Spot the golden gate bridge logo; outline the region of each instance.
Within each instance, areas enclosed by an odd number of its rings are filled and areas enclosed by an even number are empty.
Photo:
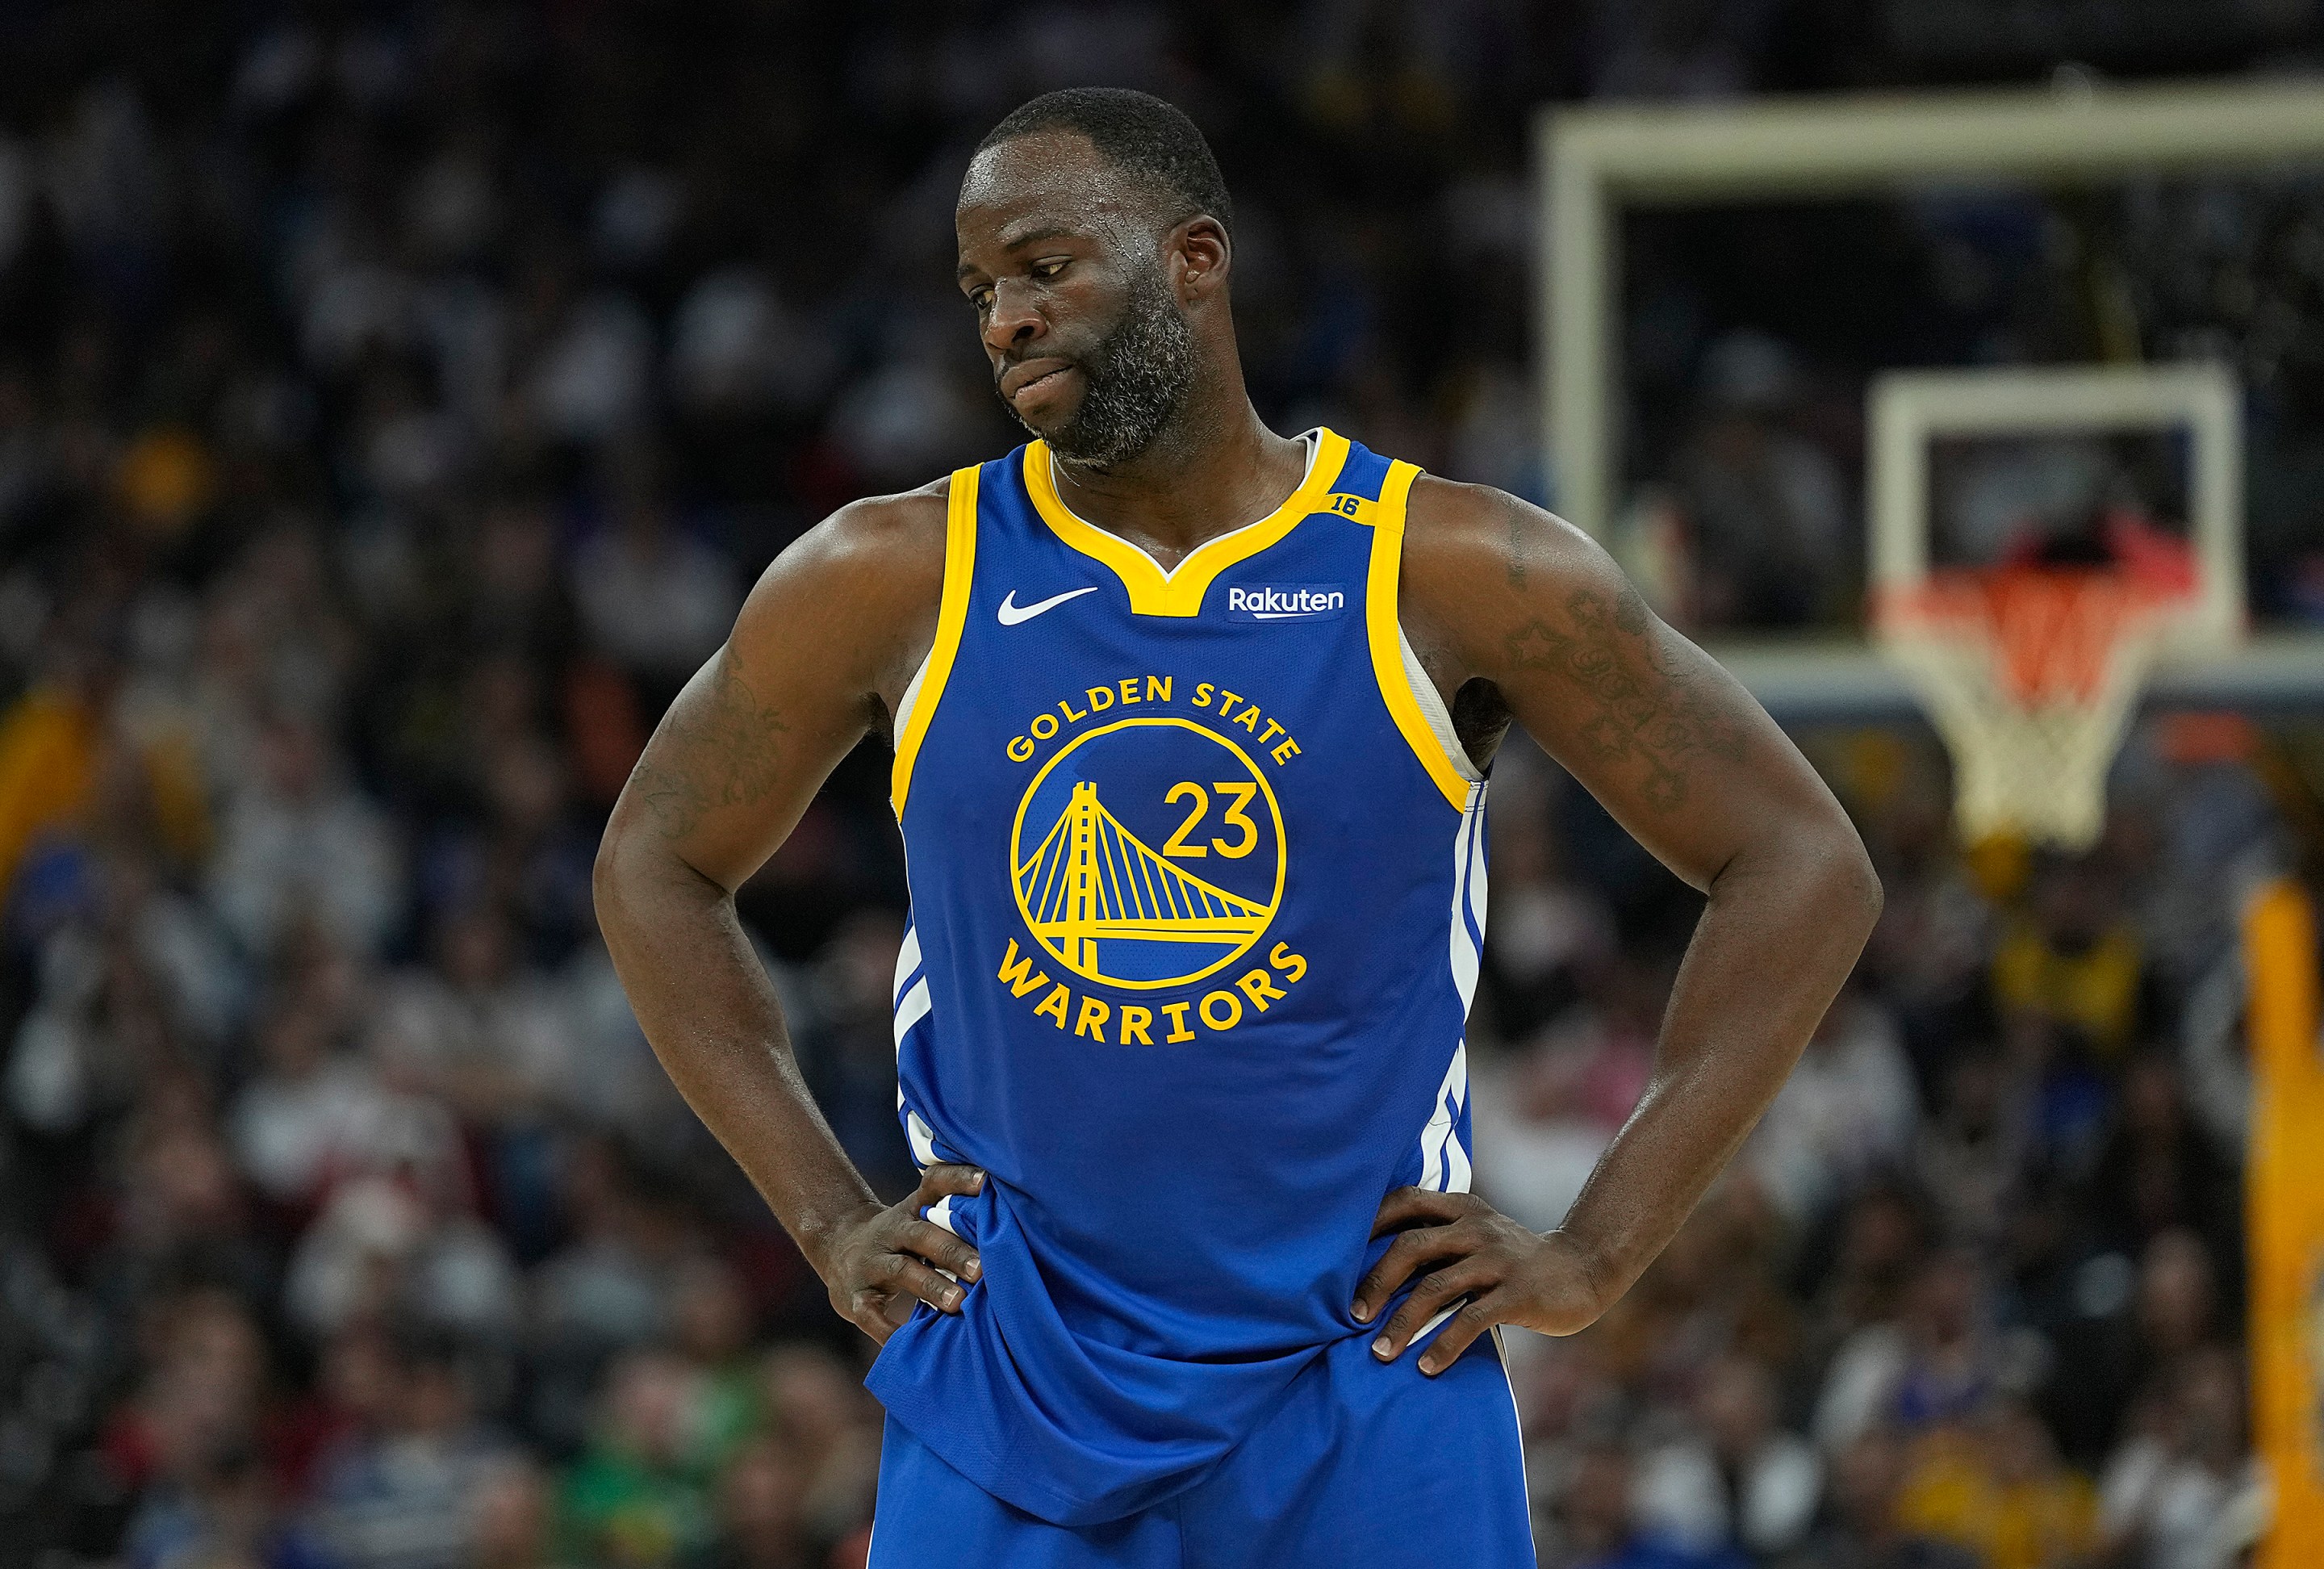
[[[1126,721],[1078,739],[1045,767],[1028,790],[1018,818],[1018,851],[1011,868],[1019,908],[1032,935],[1051,955],[1086,978],[1128,987],[1151,987],[1188,982],[1222,967],[1256,942],[1273,918],[1282,887],[1282,829],[1272,792],[1240,748],[1198,725],[1175,719]],[[1182,727],[1216,744],[1265,794],[1272,834],[1259,836],[1275,854],[1252,870],[1271,876],[1271,898],[1261,900],[1218,885],[1151,846],[1108,808],[1094,780],[1073,777],[1060,808],[1042,788],[1057,764],[1083,743],[1127,728]],[[1030,850],[1023,849],[1028,810],[1047,804],[1057,815]],[[1184,843],[1197,818],[1189,815],[1167,842],[1187,857],[1207,856],[1203,845]],[[1203,779],[1219,772],[1222,753],[1204,747]],[[1165,768],[1162,784],[1148,786],[1158,799],[1175,775]],[[1172,746],[1183,775],[1185,747]]]

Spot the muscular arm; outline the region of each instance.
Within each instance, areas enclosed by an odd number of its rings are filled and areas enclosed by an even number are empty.
[[[1712,660],[1656,618],[1601,549],[1569,524],[1498,492],[1423,478],[1412,494],[1400,609],[1416,651],[1442,688],[1514,717],[1669,869],[1708,897],[1671,996],[1647,1088],[1556,1233],[1535,1240],[1473,1198],[1401,1190],[1382,1209],[1381,1230],[1403,1232],[1358,1292],[1358,1316],[1368,1318],[1418,1268],[1437,1266],[1385,1328],[1386,1355],[1398,1354],[1419,1326],[1450,1301],[1470,1299],[1421,1359],[1424,1371],[1438,1371],[1490,1323],[1515,1322],[1554,1334],[1583,1328],[1628,1288],[1661,1250],[1774,1097],[1858,955],[1879,909],[1880,891],[1859,840],[1831,793],[1759,706]]]
[[[609,949],[642,1029],[681,1094],[750,1177],[831,1289],[835,1307],[881,1340],[922,1299],[949,1310],[960,1289],[927,1267],[932,1261],[973,1280],[973,1252],[913,1212],[942,1192],[973,1192],[976,1176],[955,1168],[934,1168],[922,1194],[885,1209],[841,1149],[802,1082],[771,985],[739,924],[732,895],[788,835],[834,766],[865,734],[886,721],[932,640],[943,571],[945,497],[943,487],[850,505],[809,532],[770,566],[747,600],[728,642],[690,680],[657,728],[613,811],[595,863],[595,905]]]

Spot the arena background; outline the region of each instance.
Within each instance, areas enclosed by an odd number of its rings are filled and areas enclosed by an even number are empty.
[[[879,1428],[856,1380],[866,1353],[754,1196],[670,1092],[629,1016],[588,906],[595,835],[647,732],[776,550],[828,509],[1012,446],[951,279],[953,191],[975,139],[1023,97],[1061,84],[1143,86],[1181,104],[1211,134],[1238,201],[1236,313],[1260,411],[1558,505],[1541,402],[1536,126],[1545,109],[2005,84],[2089,97],[2143,77],[2299,83],[2324,66],[2324,11],[2311,0],[1311,0],[1306,4],[189,4],[19,0],[0,13],[0,1564],[180,1566],[844,1565],[862,1562]],[[1737,658],[1862,640],[1866,389],[1890,366],[2224,361],[2245,392],[2248,602],[2275,665],[2149,707],[2115,769],[2107,835],[2089,854],[1953,842],[1945,752],[1894,688],[1814,677],[1766,688],[1864,831],[1888,905],[1859,973],[1738,1167],[1620,1308],[1571,1342],[1512,1336],[1544,1565],[2208,1569],[2238,1561],[2269,1518],[2248,1421],[2245,901],[2324,870],[2324,165],[1656,206],[1619,218],[1618,448],[1602,528],[1674,622]],[[1551,1226],[1644,1081],[1654,1025],[1698,903],[1545,760],[1517,744],[1496,769],[1491,941],[1472,1042],[1480,1188],[1530,1224]],[[904,891],[879,745],[866,744],[742,899],[832,1123],[883,1193],[905,1191],[886,1003]],[[2070,502],[2088,453],[2030,451],[2002,479]],[[2124,453],[2150,508],[2172,506],[2170,459]]]

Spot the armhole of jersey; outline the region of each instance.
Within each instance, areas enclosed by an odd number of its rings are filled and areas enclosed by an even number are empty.
[[[1459,743],[1441,698],[1404,638],[1397,611],[1404,527],[1409,491],[1420,470],[1402,461],[1392,464],[1381,486],[1369,568],[1366,599],[1368,641],[1376,681],[1388,711],[1409,746],[1455,811],[1467,811],[1473,785],[1481,777]],[[1431,701],[1425,706],[1419,694],[1425,692]]]
[[[1402,667],[1409,688],[1428,728],[1457,774],[1469,783],[1481,782],[1483,777],[1462,743],[1443,697],[1419,660],[1398,623],[1397,638]]]
[[[967,466],[954,472],[950,481],[944,571],[938,621],[931,650],[899,702],[898,735],[891,776],[891,806],[899,825],[902,821],[913,769],[920,745],[942,697],[965,626],[976,538],[980,467]]]

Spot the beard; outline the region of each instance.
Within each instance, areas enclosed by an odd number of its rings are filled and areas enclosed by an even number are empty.
[[[1103,468],[1133,458],[1145,450],[1182,406],[1194,374],[1194,346],[1190,328],[1171,295],[1160,265],[1150,264],[1135,276],[1122,316],[1089,353],[1073,360],[1084,377],[1084,396],[1070,419],[1054,433],[1026,428],[1044,438],[1058,458],[1093,468]]]

